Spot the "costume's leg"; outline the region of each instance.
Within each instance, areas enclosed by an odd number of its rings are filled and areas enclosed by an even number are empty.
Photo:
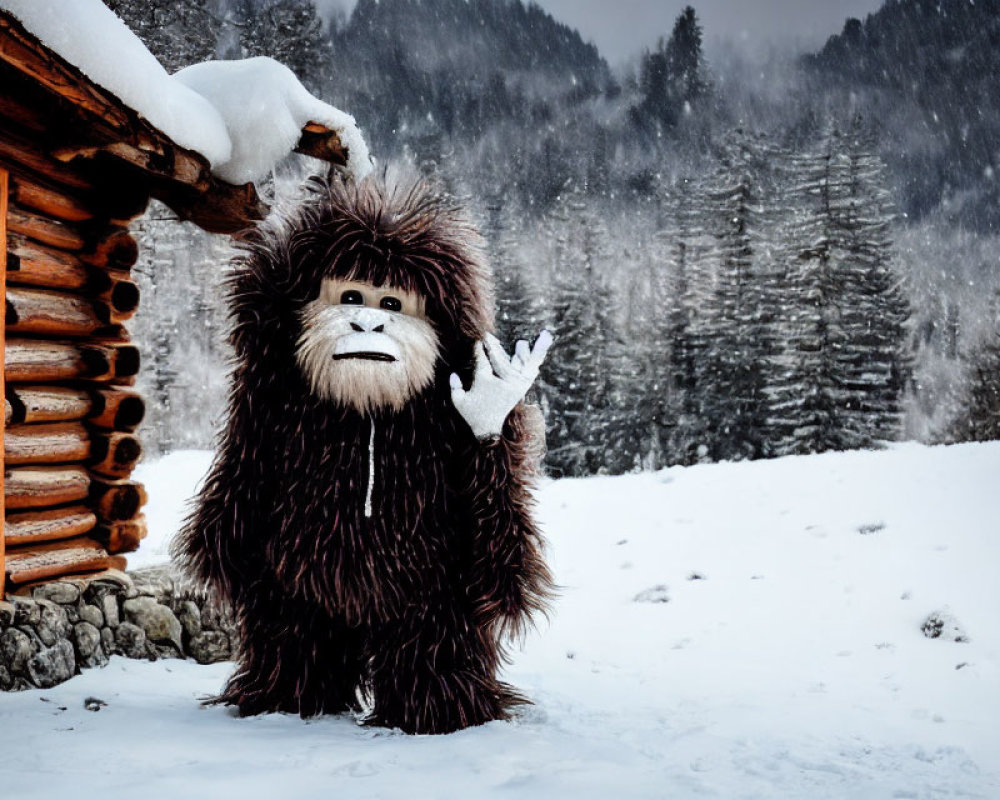
[[[236,705],[242,716],[278,711],[292,712],[304,717],[360,709],[356,694],[362,671],[362,638],[359,632],[317,606],[269,592],[257,592],[240,605],[238,616],[241,641],[237,668],[222,693],[211,702]]]
[[[369,723],[399,728],[408,733],[445,733],[497,719],[507,719],[510,707],[527,702],[495,677],[501,656],[490,630],[476,627],[467,611],[449,597],[440,602],[411,607],[400,618],[378,626],[370,645],[369,660],[369,688],[373,699]]]

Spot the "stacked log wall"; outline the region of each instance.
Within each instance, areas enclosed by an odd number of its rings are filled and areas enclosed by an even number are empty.
[[[145,532],[143,487],[129,478],[143,450],[135,431],[144,414],[143,400],[132,387],[139,368],[138,352],[124,325],[138,308],[139,290],[129,274],[139,252],[126,224],[142,207],[130,199],[119,204],[107,199],[107,192],[31,143],[30,131],[14,132],[8,120],[0,120],[0,169],[9,172],[5,220],[5,324],[4,535],[6,592],[12,593],[38,581],[126,566],[121,554],[136,549]]]

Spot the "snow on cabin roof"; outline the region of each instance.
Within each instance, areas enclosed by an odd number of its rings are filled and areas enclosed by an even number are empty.
[[[289,69],[270,58],[208,62],[189,67],[171,76],[130,29],[100,0],[0,0],[0,9],[9,11],[39,40],[148,121],[177,144],[202,155],[210,164],[214,175],[229,183],[239,184],[264,178],[277,162],[294,149],[306,124],[313,121],[336,131],[348,155],[348,171],[359,181],[371,168],[367,147],[351,116],[312,96]]]

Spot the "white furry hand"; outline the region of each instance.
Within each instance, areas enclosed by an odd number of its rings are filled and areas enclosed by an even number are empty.
[[[466,391],[456,373],[451,375],[451,394],[454,405],[479,439],[486,439],[500,434],[508,414],[525,395],[538,373],[541,364],[552,342],[552,335],[543,329],[530,350],[527,340],[517,341],[513,356],[508,356],[497,338],[489,333],[476,348],[476,362],[474,379],[470,388]]]

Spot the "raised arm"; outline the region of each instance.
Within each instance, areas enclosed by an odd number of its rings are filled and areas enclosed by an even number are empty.
[[[535,612],[544,611],[552,590],[552,578],[542,558],[542,538],[532,516],[531,484],[534,471],[526,409],[521,400],[532,383],[553,339],[544,331],[531,349],[525,341],[517,343],[513,356],[508,356],[492,335],[477,347],[476,368],[472,386],[466,391],[457,377],[452,375],[452,401],[476,438],[462,457],[463,491],[468,500],[472,519],[471,562],[467,577],[468,592],[478,615],[485,623],[497,625],[502,633],[517,635]]]

